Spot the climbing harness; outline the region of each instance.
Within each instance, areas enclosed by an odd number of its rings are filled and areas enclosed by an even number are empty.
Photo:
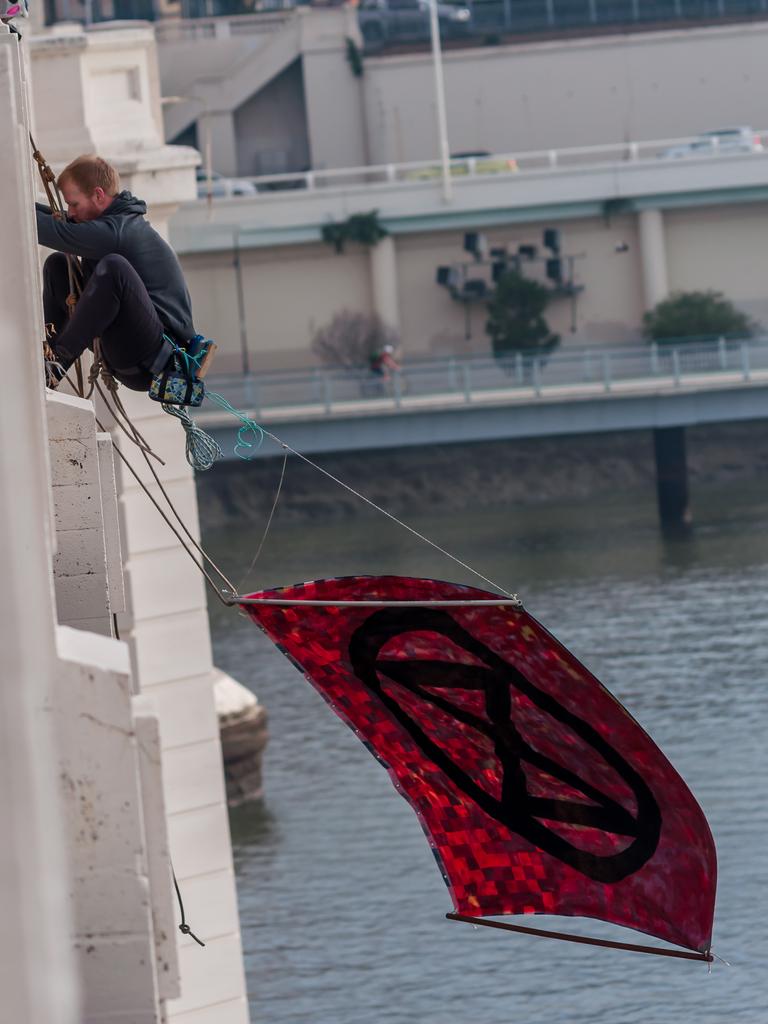
[[[199,407],[207,393],[203,379],[217,346],[212,340],[197,334],[184,348],[177,345],[164,333],[163,341],[169,353],[162,369],[154,375],[149,390],[149,397],[161,403],[163,411],[179,420],[186,433],[185,452],[186,460],[193,469],[203,472],[211,468],[217,460],[223,458],[223,452],[217,441],[194,423],[188,411],[188,407]]]
[[[205,386],[203,381],[198,375],[196,362],[186,351],[173,343],[167,336],[163,335],[164,345],[171,344],[170,353],[162,369],[154,375],[148,393],[150,398],[161,403],[165,406],[200,407],[205,395]],[[192,343],[197,342],[197,336]]]

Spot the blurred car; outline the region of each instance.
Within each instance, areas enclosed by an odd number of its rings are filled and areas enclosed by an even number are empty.
[[[663,159],[677,159],[697,155],[703,155],[722,152],[761,152],[763,147],[760,135],[749,126],[737,126],[702,132],[691,141],[670,147],[659,154]]]
[[[492,174],[516,172],[519,168],[517,162],[514,158],[495,157],[487,151],[469,151],[452,154],[450,158],[451,163],[450,170],[451,176],[465,176],[471,173],[480,174]],[[407,180],[429,180],[440,177],[442,173],[442,167],[438,164],[407,171],[404,176]]]
[[[226,177],[212,170],[210,177],[210,194],[214,197],[251,196],[257,194],[258,190],[254,183],[246,179]],[[207,198],[209,192],[208,171],[199,166],[196,170],[197,194],[199,199]]]
[[[430,9],[428,0],[361,0],[358,9],[358,23],[367,50],[375,49],[386,44],[400,41],[407,42],[429,38]],[[471,30],[472,16],[469,7],[437,0],[437,11],[441,37],[450,38],[465,35]]]

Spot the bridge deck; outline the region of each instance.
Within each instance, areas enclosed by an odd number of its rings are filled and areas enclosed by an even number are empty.
[[[647,376],[634,379],[502,387],[469,392],[449,391],[433,394],[400,394],[335,401],[331,405],[316,401],[241,410],[292,447],[307,453],[353,450],[641,429],[765,418],[768,414],[768,369],[749,371],[704,372],[684,376]],[[223,411],[205,411],[196,420],[217,438],[228,458],[232,458],[239,422]],[[273,443],[265,442],[253,455],[270,456],[280,451]]]

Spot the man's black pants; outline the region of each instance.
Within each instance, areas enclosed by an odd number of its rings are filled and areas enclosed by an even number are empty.
[[[158,356],[163,343],[163,327],[144,284],[130,263],[121,255],[111,254],[100,259],[90,276],[70,318],[66,301],[69,291],[69,282],[66,256],[62,253],[54,253],[46,259],[43,270],[43,298],[45,321],[54,325],[55,332],[50,344],[65,369],[88,348],[92,348],[93,338],[100,337],[103,357],[114,377],[131,390],[147,391],[152,378],[149,368]]]

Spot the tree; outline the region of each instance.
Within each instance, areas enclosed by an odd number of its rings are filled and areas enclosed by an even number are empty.
[[[334,316],[330,323],[317,330],[311,342],[312,351],[327,365],[357,368],[369,365],[372,359],[388,345],[397,350],[400,344],[400,336],[397,330],[386,325],[378,315],[342,310]]]
[[[720,337],[749,337],[754,333],[756,326],[747,315],[736,308],[720,291],[709,290],[705,291],[676,292],[660,302],[650,311],[645,314],[643,320],[643,330],[647,339],[655,341],[699,341],[716,339]]]
[[[487,305],[489,317],[486,323],[486,331],[491,339],[494,356],[502,361],[515,353],[522,353],[529,367],[535,358],[549,354],[558,346],[561,337],[551,332],[543,314],[550,297],[550,290],[541,283],[526,278],[517,271],[511,270],[501,276],[493,296]]]

